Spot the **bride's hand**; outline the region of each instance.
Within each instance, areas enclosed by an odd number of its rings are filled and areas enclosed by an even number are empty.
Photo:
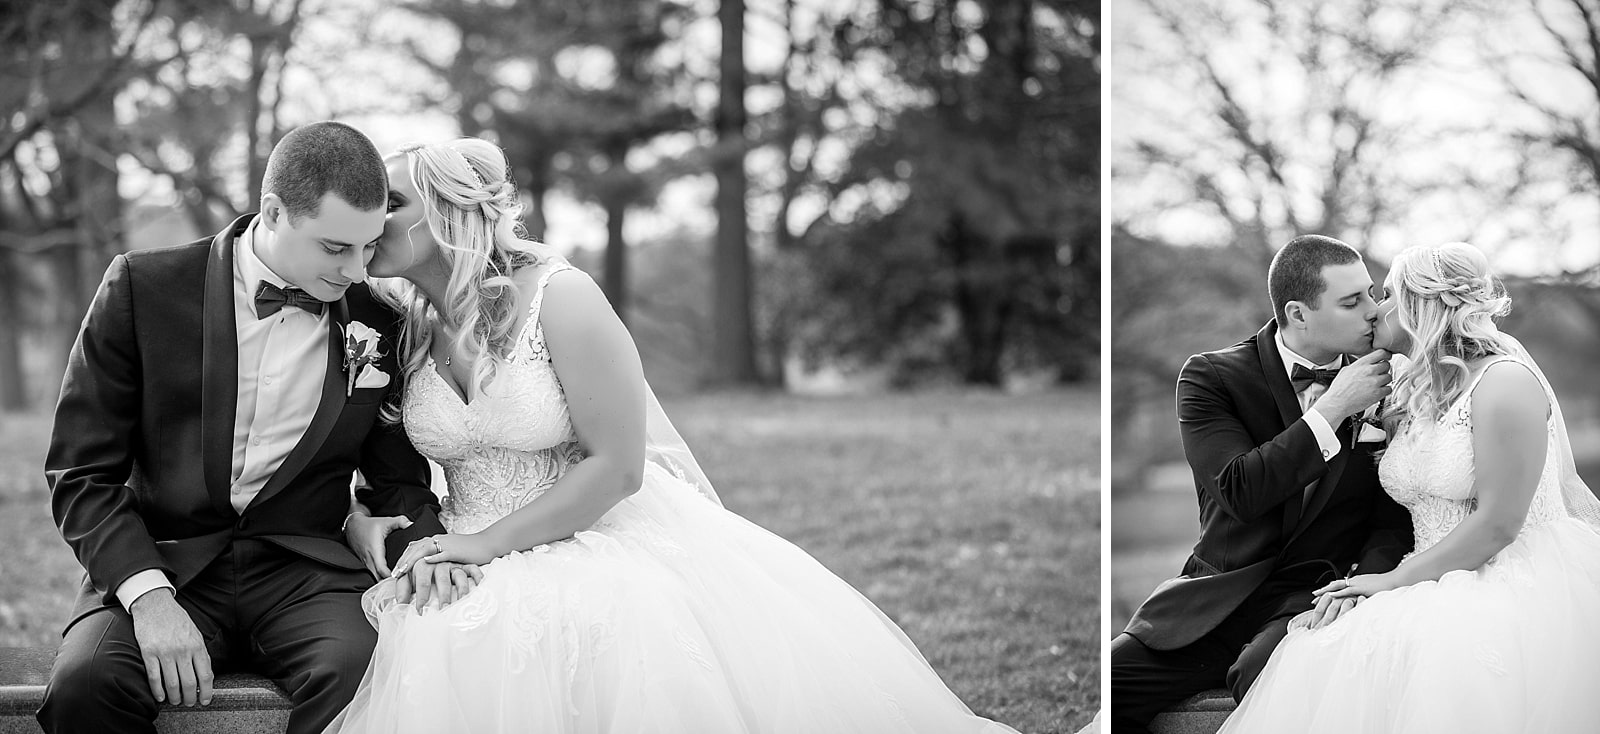
[[[1340,617],[1358,605],[1365,598],[1359,596],[1336,598],[1331,594],[1323,594],[1316,597],[1316,603],[1313,609],[1298,616],[1290,622],[1293,630],[1295,621],[1299,621],[1301,626],[1312,630],[1316,630],[1330,625]]]
[[[1347,579],[1338,579],[1313,592],[1314,596],[1321,597],[1325,594],[1334,599],[1369,597],[1380,592],[1398,588],[1399,584],[1392,574],[1364,574],[1353,576]]]
[[[501,554],[482,534],[441,534],[413,541],[409,544],[396,563],[393,575],[397,577],[407,573],[420,563],[437,563],[450,562],[460,564],[485,565]]]
[[[418,563],[407,573],[396,577],[396,598],[399,603],[414,603],[419,615],[431,600],[437,601],[441,609],[463,599],[482,581],[483,575],[481,569],[475,565],[446,562],[435,563],[425,560]]]

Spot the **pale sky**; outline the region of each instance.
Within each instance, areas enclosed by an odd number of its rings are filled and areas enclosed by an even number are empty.
[[[1383,174],[1400,180],[1421,181],[1454,170],[1492,184],[1504,181],[1522,154],[1488,129],[1504,129],[1538,120],[1509,98],[1501,85],[1501,71],[1537,89],[1554,105],[1597,118],[1595,98],[1574,72],[1559,73],[1529,57],[1557,50],[1527,14],[1506,9],[1500,18],[1467,18],[1430,57],[1428,68],[1407,74],[1383,91],[1355,87],[1365,107],[1400,132],[1401,143],[1384,158]],[[1219,132],[1204,127],[1208,118],[1196,109],[1210,102],[1196,76],[1175,64],[1175,42],[1153,18],[1143,2],[1125,2],[1109,7],[1106,132],[1112,170],[1108,207],[1112,220],[1127,223],[1137,232],[1184,244],[1214,244],[1227,235],[1226,224],[1194,200],[1187,189],[1160,175],[1149,175],[1129,165],[1136,140],[1164,140],[1199,164],[1218,167],[1226,191],[1248,190],[1244,172],[1231,170],[1211,146]],[[1583,269],[1600,260],[1600,193],[1577,191],[1559,174],[1530,195],[1551,205],[1548,210],[1504,203],[1462,178],[1414,201],[1395,204],[1368,244],[1370,254],[1386,259],[1408,245],[1468,239],[1490,254],[1496,269],[1511,275]],[[1268,40],[1248,0],[1206,0],[1203,5],[1239,15],[1216,27],[1197,27],[1188,40],[1205,45],[1220,75],[1234,84],[1243,105],[1252,110],[1292,110],[1304,105],[1304,90],[1296,65],[1267,61]],[[1320,211],[1307,181],[1323,173],[1304,165],[1289,172],[1300,211]],[[1301,146],[1301,162],[1314,164],[1316,147],[1294,137],[1299,119],[1269,118],[1276,138]],[[1376,23],[1401,35],[1408,33],[1406,17],[1377,18]],[[1532,160],[1533,165],[1556,171],[1564,162],[1558,159]],[[1500,58],[1508,50],[1515,58]]]

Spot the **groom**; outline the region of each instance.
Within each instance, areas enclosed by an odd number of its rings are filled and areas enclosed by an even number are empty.
[[[409,538],[441,532],[428,466],[397,427],[378,422],[379,407],[396,391],[398,315],[375,300],[364,284],[365,268],[386,220],[387,181],[381,157],[365,135],[341,123],[321,122],[295,129],[273,148],[264,175],[260,215],[244,215],[214,237],[181,246],[118,255],[109,267],[69,356],[46,465],[55,520],[86,572],[37,720],[49,732],[152,732],[160,703],[208,704],[214,668],[249,666],[278,682],[294,702],[289,732],[318,732],[348,703],[363,675],[376,637],[359,604],[373,577],[344,540],[353,471],[359,468],[370,484],[356,494],[374,514],[410,518]]]
[[[1253,337],[1226,349],[1191,356],[1182,369],[1176,393],[1185,454],[1193,472],[1199,501],[1200,537],[1178,578],[1164,582],[1136,612],[1125,631],[1112,641],[1111,729],[1119,734],[1143,733],[1160,711],[1200,691],[1225,685],[1240,700],[1285,635],[1291,618],[1308,610],[1312,626],[1330,623],[1355,603],[1336,606],[1327,597],[1313,603],[1311,590],[1346,574],[1391,570],[1412,546],[1408,514],[1379,488],[1373,451],[1380,443],[1364,440],[1356,417],[1387,394],[1390,379],[1386,352],[1371,350],[1376,313],[1372,281],[1358,252],[1334,238],[1312,235],[1296,237],[1274,256],[1267,280],[1275,317]],[[1346,355],[1366,355],[1349,364]]]

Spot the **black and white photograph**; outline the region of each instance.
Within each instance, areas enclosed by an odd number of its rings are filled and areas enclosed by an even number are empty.
[[[223,0],[21,0],[0,7],[0,662],[0,732],[416,732],[774,734],[1063,733],[1098,726],[1103,700],[1104,442],[1101,5],[1073,0]],[[1581,565],[1582,540],[1563,530],[1526,557]],[[1588,611],[1577,598],[1553,620]]]
[[[1600,383],[1593,378],[1600,353],[1600,6],[1591,0],[1446,1],[1140,0],[1108,5],[1106,225],[1109,231],[1109,594],[1107,724],[1116,734],[1495,732],[1600,732],[1600,631]]]

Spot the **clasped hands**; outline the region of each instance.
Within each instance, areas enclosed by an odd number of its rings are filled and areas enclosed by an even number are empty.
[[[480,534],[451,534],[432,536],[411,542],[396,563],[391,577],[396,579],[398,601],[404,603],[413,599],[416,610],[420,615],[432,597],[443,608],[466,596],[482,579],[481,566],[497,556]]]
[[[396,584],[397,600],[401,603],[413,603],[419,614],[432,602],[443,608],[467,596],[482,579],[481,565],[494,556],[482,557],[478,553],[446,555],[438,541],[453,538],[471,538],[476,536],[437,535],[410,543],[392,571],[385,561],[384,540],[395,530],[411,526],[411,521],[404,517],[373,517],[357,512],[350,516],[345,529],[347,541],[375,578],[394,577]],[[459,545],[454,541],[450,541],[451,546]]]
[[[1337,579],[1312,592],[1316,603],[1313,609],[1296,616],[1290,623],[1290,629],[1307,628],[1315,630],[1330,625],[1338,618],[1348,612],[1371,595],[1398,587],[1396,580],[1389,574],[1361,574],[1347,578]]]

